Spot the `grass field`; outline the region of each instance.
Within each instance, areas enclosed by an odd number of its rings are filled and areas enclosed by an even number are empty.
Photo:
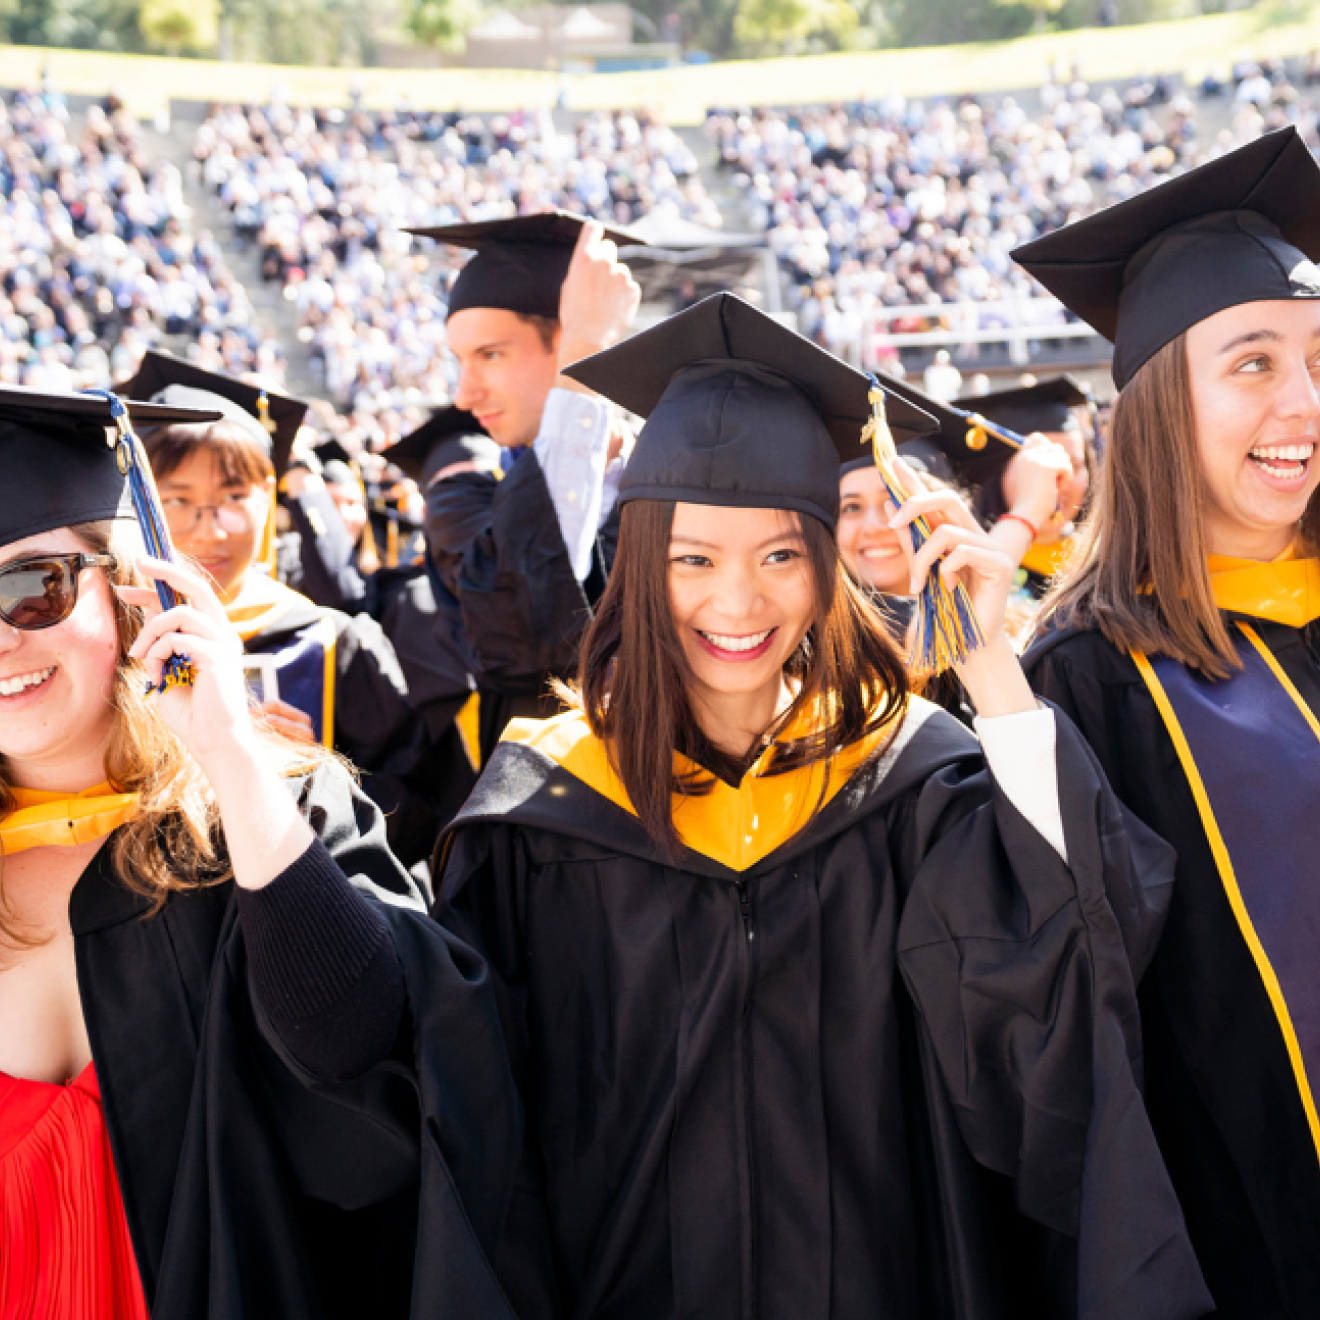
[[[1094,80],[1120,79],[1143,73],[1183,73],[1193,80],[1248,53],[1256,57],[1297,55],[1320,47],[1320,5],[1267,0],[1254,9],[1159,24],[1033,36],[1008,42],[725,63],[636,73],[567,76],[518,70],[310,68],[173,59],[27,47],[0,47],[0,87],[31,86],[48,67],[57,86],[69,93],[100,95],[113,88],[142,116],[153,114],[172,99],[264,101],[278,82],[296,104],[347,105],[355,88],[371,108],[407,103],[423,108],[484,111],[551,105],[561,96],[571,109],[654,106],[674,124],[698,124],[711,104],[791,104],[846,100],[896,91],[915,97],[1038,86],[1051,58],[1080,62],[1084,76]]]

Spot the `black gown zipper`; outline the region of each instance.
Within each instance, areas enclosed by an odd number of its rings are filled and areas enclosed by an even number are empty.
[[[758,1282],[757,1201],[754,1130],[755,1084],[751,1035],[749,1023],[754,991],[756,968],[756,925],[749,885],[746,880],[735,881],[746,946],[746,981],[741,1014],[745,1127],[745,1155],[748,1173],[748,1237],[750,1249],[750,1265],[743,1310],[745,1320],[753,1320],[759,1309]]]

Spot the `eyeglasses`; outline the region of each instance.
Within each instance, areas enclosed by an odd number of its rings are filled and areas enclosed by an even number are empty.
[[[162,507],[169,530],[174,536],[189,537],[196,531],[204,513],[211,513],[218,528],[227,534],[236,535],[252,531],[256,522],[253,507],[255,496],[229,496],[218,504],[200,505],[178,498],[162,500]]]
[[[80,572],[86,568],[110,568],[115,562],[114,557],[107,554],[70,553],[45,556],[15,561],[0,568],[0,620],[21,631],[33,631],[52,627],[68,618],[76,605]]]

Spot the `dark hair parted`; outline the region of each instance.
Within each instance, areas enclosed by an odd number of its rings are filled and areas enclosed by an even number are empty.
[[[167,477],[196,453],[204,452],[212,456],[225,483],[254,487],[262,485],[275,475],[271,459],[242,427],[232,422],[222,419],[216,422],[172,425],[141,430],[141,439],[157,481]]]
[[[668,577],[674,502],[637,500],[622,508],[618,549],[608,585],[582,645],[579,686],[563,693],[584,712],[593,732],[608,745],[611,761],[644,828],[670,857],[682,847],[673,820],[673,796],[708,793],[714,781],[709,775],[676,776],[672,752],[677,751],[704,768],[735,782],[763,750],[759,742],[741,764],[714,746],[702,731],[686,692],[691,675],[671,611]],[[765,733],[771,738],[791,725],[803,711],[821,711],[821,719],[807,736],[777,743],[765,773],[780,774],[827,758],[835,752],[890,724],[897,728],[906,710],[909,682],[898,650],[859,586],[843,566],[832,533],[814,517],[789,514],[799,522],[814,586],[816,617],[785,671],[798,687],[795,700]]]
[[[1118,649],[1165,655],[1212,678],[1225,678],[1241,665],[1215,601],[1207,561],[1204,491],[1188,369],[1185,334],[1170,342],[1141,367],[1116,399],[1090,513],[1081,530],[1073,570],[1046,598],[1036,628],[1095,628]],[[1320,545],[1320,500],[1312,499],[1301,522],[1301,539],[1310,554]]]

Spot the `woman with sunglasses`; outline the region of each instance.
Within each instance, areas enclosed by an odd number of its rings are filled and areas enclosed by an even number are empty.
[[[479,960],[426,918],[417,889],[386,848],[381,817],[333,755],[252,721],[238,643],[216,596],[198,571],[140,556],[126,481],[105,438],[110,409],[102,400],[4,390],[0,392],[0,861],[0,1316],[70,1320],[302,1320],[365,1315],[509,1316],[483,1257],[504,1212],[494,1190],[506,1185],[518,1137],[495,1009]],[[190,424],[216,416],[144,406],[142,421]],[[162,613],[151,578],[180,592],[185,603]],[[186,655],[191,682],[164,681]]]
[[[1320,429],[1320,171],[1302,138],[1288,128],[1020,250],[1015,258],[1113,343],[1117,397],[1091,512],[1069,577],[1046,602],[1042,632],[1025,659],[1034,688],[1073,717],[1129,809],[1177,849],[1178,867],[1168,922],[1141,988],[1148,1106],[1220,1316],[1233,1320],[1314,1316],[1320,1307],[1320,960],[1320,905],[1315,830],[1320,801],[1320,477],[1315,454]]]
[[[726,293],[568,370],[590,388],[647,419],[620,487],[621,531],[611,579],[586,637],[571,711],[548,721],[514,722],[448,836],[441,919],[484,952],[498,977],[506,1035],[528,1115],[529,1164],[511,1208],[500,1264],[522,1315],[722,1320],[1006,1320],[1010,1317],[1171,1318],[1203,1315],[1208,1305],[1135,1088],[1139,1041],[1125,939],[1138,943],[1169,854],[1140,828],[1137,864],[1112,799],[1073,730],[1035,703],[1001,626],[1013,567],[949,491],[914,497],[899,522],[923,512],[941,524],[908,569],[966,583],[989,638],[960,668],[983,740],[908,690],[899,653],[837,553],[838,463],[856,454],[868,410],[868,378]],[[922,421],[915,408],[891,401],[895,425]]]
[[[409,867],[429,856],[439,829],[462,799],[443,801],[445,786],[434,771],[430,737],[412,702],[394,647],[374,619],[325,608],[280,583],[271,575],[271,527],[277,474],[285,469],[306,405],[165,354],[151,352],[124,392],[136,397],[217,410],[223,414],[215,424],[150,427],[143,434],[175,549],[207,572],[245,648],[249,681],[270,723],[290,737],[335,748],[363,772],[365,789],[385,813],[391,848]],[[460,765],[459,786],[470,788],[470,770]]]

